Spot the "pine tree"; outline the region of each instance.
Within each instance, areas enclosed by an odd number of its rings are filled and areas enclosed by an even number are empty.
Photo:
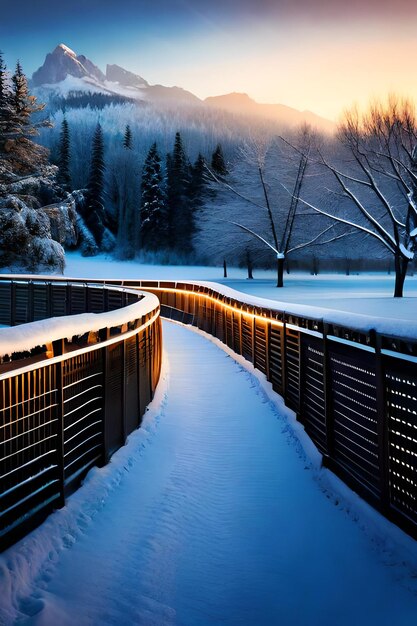
[[[27,81],[19,61],[17,61],[15,73],[12,78],[12,81],[14,89],[13,91],[14,107],[16,114],[21,117],[22,123],[29,115],[29,107],[27,107],[29,95]]]
[[[11,92],[9,82],[9,78],[6,66],[4,63],[2,53],[0,53],[0,182],[6,181],[8,177],[8,171],[10,167],[6,150],[8,146],[13,108],[12,110]]]
[[[220,144],[218,144],[215,150],[212,155],[211,167],[215,174],[217,174],[220,176],[227,176],[228,172],[227,168],[222,149]]]
[[[104,144],[101,126],[98,122],[93,136],[90,171],[87,187],[86,200],[83,212],[83,217],[86,223],[93,235],[98,246],[101,245],[106,224],[106,217],[103,204],[104,200],[104,174],[105,170],[104,153]]]
[[[194,164],[190,169],[189,197],[193,211],[199,208],[203,203],[205,191],[206,191],[207,181],[205,163],[205,159],[200,152]]]
[[[208,192],[207,187],[206,167],[204,158],[200,152],[194,164],[190,169],[190,180],[188,190],[188,197],[192,218],[190,232],[191,236],[196,232],[199,214],[198,213],[199,209],[203,206],[205,198]]]
[[[135,153],[122,145],[117,147],[112,159],[112,181],[110,187],[110,192],[112,196],[114,211],[107,215],[115,221],[116,225],[116,248],[115,253],[118,258],[123,260],[134,258],[137,249],[138,237],[138,220],[139,216],[138,205],[138,199],[140,196],[140,184]]]
[[[142,249],[155,251],[165,249],[167,245],[168,226],[166,216],[166,200],[163,188],[163,175],[161,163],[161,158],[158,152],[156,142],[151,147],[146,158],[143,169],[141,191],[140,234],[140,240]]]
[[[6,66],[4,62],[2,52],[0,52],[0,153],[4,153],[4,147],[11,123],[12,115],[12,97],[9,82],[9,78]]]
[[[125,130],[123,142],[123,146],[127,149],[132,149],[133,144],[132,139],[132,134],[131,130],[130,125],[126,125]]]
[[[193,217],[188,196],[188,191],[190,179],[190,173],[189,162],[184,150],[181,136],[178,131],[175,136],[174,148],[172,154],[167,157],[167,195],[168,217],[168,227],[169,243],[172,249],[182,253],[187,253],[192,251],[191,235],[193,231]]]
[[[36,122],[32,119],[34,114],[43,111],[45,104],[38,104],[36,98],[29,93],[26,77],[23,72],[20,63],[18,62],[10,86],[6,68],[1,58],[0,67],[0,159],[2,163],[1,171],[4,179],[13,178],[30,174],[37,174],[47,162],[48,151],[43,147],[35,143],[31,138],[37,135],[40,127],[50,127],[51,125],[48,119],[42,119]]]
[[[71,192],[70,160],[70,137],[69,126],[65,117],[62,122],[59,146],[58,166],[59,168],[58,181],[66,192]]]
[[[2,107],[6,102],[9,102],[10,96],[10,88],[8,82],[8,75],[6,66],[4,62],[3,53],[4,52],[0,51],[0,103]]]

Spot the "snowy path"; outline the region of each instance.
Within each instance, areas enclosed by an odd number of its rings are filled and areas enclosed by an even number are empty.
[[[399,582],[396,563],[385,564],[364,531],[323,494],[284,424],[254,378],[225,353],[204,338],[180,326],[164,323],[164,339],[170,362],[170,379],[167,399],[157,427],[94,519],[87,523],[72,546],[61,551],[58,561],[43,566],[31,595],[20,602],[19,624],[93,626],[168,625],[341,626],[374,626],[415,624],[417,616],[417,596],[406,590],[407,581]]]

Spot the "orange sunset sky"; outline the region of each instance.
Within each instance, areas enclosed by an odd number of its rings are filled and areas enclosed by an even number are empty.
[[[355,102],[362,106],[372,98],[395,92],[417,99],[416,61],[417,57],[417,0],[229,0],[156,0],[152,3],[143,0],[77,0],[59,5],[53,0],[6,0],[2,4],[2,18],[0,22],[0,41],[7,63],[12,66],[18,57],[29,75],[42,64],[45,55],[61,42],[90,58],[104,70],[106,63],[116,63],[141,75],[152,83],[181,86],[202,98],[233,91],[246,92],[259,102],[282,103],[301,109],[309,109],[328,118],[337,119],[342,110]]]

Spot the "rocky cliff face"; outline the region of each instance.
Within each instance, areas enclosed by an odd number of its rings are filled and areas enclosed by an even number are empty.
[[[49,218],[44,211],[35,209],[30,206],[22,199],[13,195],[8,195],[0,199],[0,268],[12,271],[54,271],[63,272],[65,261],[64,251],[61,245],[52,238]]]
[[[69,75],[78,78],[89,78],[95,81],[104,81],[106,78],[99,68],[96,66],[83,55],[79,55],[63,44],[59,44],[52,53],[47,54],[44,64],[33,74],[32,81],[33,86],[37,87],[41,85],[58,83],[64,80]]]
[[[148,87],[149,83],[145,79],[140,76],[129,71],[115,64],[107,65],[106,70],[106,76],[107,80],[112,82],[116,82],[120,85],[128,87],[134,87],[139,88],[144,87]]]
[[[56,183],[56,167],[48,166],[41,175],[27,177],[9,184],[0,185],[0,267],[3,271],[62,272],[65,265],[65,255],[64,248],[78,248],[86,255],[95,255],[98,251],[94,239],[80,215],[80,209],[85,201],[83,191],[75,191],[70,194],[65,193]]]

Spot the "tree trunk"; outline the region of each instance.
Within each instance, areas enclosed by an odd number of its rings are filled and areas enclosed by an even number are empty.
[[[351,259],[348,257],[346,257],[345,260],[345,272],[348,277],[350,275],[351,265]]]
[[[402,257],[398,254],[395,257],[395,280],[394,297],[403,297],[403,290],[409,259]]]
[[[317,276],[319,272],[319,259],[315,256],[313,256],[312,259],[312,265],[311,274],[315,276]]]
[[[270,205],[269,198],[265,182],[263,176],[263,172],[261,167],[259,167],[258,170],[263,190],[267,208],[271,229],[275,246],[278,251],[279,245],[273,217]]]
[[[253,265],[251,255],[249,251],[247,251],[246,255],[247,265],[248,279],[253,279]]]
[[[277,288],[280,288],[284,286],[283,276],[284,274],[284,257],[278,257],[277,260]]]
[[[224,278],[227,278],[227,265],[226,260],[225,258],[223,262]]]

